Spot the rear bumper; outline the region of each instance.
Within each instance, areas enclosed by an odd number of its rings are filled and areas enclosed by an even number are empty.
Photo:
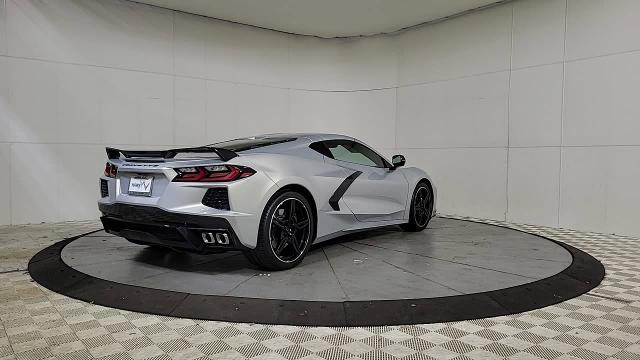
[[[220,217],[185,214],[166,211],[156,207],[118,203],[110,204],[99,203],[99,209],[103,214],[101,220],[106,232],[119,236],[124,237],[133,242],[158,245],[196,252],[216,252],[222,250],[241,250],[245,248],[240,242],[233,228],[227,219]],[[226,234],[229,240],[227,244],[216,242],[215,237],[209,237],[210,241],[206,242],[203,238],[203,234]]]

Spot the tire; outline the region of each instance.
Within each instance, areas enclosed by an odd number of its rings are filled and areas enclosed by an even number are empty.
[[[266,204],[260,221],[256,248],[244,251],[245,255],[250,262],[259,267],[268,270],[285,270],[297,266],[304,258],[315,237],[315,221],[309,201],[301,194],[295,191],[287,191],[276,195]]]
[[[433,209],[433,193],[430,186],[425,182],[419,182],[413,192],[410,209],[409,222],[401,225],[403,230],[415,232],[424,230],[426,228],[432,217]]]

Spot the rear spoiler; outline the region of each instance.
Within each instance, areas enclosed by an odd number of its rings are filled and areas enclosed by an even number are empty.
[[[132,158],[141,157],[169,159],[173,158],[180,153],[216,153],[220,159],[224,161],[227,161],[238,156],[236,152],[227,149],[208,146],[201,146],[203,147],[182,148],[163,150],[140,151],[136,150],[123,150],[107,147],[106,152],[109,159],[119,159],[121,154],[126,158]]]

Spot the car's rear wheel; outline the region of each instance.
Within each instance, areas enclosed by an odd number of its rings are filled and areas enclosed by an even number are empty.
[[[421,231],[425,229],[432,217],[433,209],[433,193],[430,186],[424,182],[420,182],[416,187],[413,194],[411,204],[409,222],[400,226],[406,231]]]
[[[284,270],[294,267],[300,263],[306,254],[313,240],[315,232],[315,223],[312,208],[306,198],[298,192],[292,191],[287,191],[276,196],[269,201],[264,210],[258,230],[258,236],[256,248],[244,252],[249,261],[262,268],[270,270]]]

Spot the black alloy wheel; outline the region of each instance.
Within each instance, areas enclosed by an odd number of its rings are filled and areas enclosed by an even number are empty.
[[[272,250],[275,256],[284,262],[291,262],[296,260],[303,254],[310,237],[310,216],[309,211],[299,198],[292,197],[284,200],[278,205],[271,217],[269,237]]]
[[[304,196],[296,192],[290,191],[278,195],[268,203],[263,214],[260,225],[256,249],[244,251],[250,261],[259,267],[271,270],[282,270],[294,267],[302,261],[312,243],[315,232],[315,223],[310,204]]]
[[[420,231],[425,229],[432,217],[434,204],[432,191],[428,184],[421,182],[415,188],[411,203],[409,223],[402,225],[402,228],[407,231]]]

